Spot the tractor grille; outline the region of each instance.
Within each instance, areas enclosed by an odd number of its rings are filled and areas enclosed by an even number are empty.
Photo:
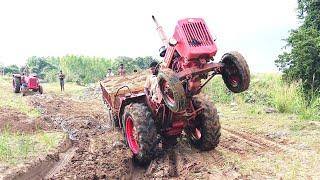
[[[186,23],[182,25],[182,28],[188,42],[189,46],[193,47],[204,46],[208,46],[213,45],[213,42],[205,24],[202,22],[193,22],[191,23]]]

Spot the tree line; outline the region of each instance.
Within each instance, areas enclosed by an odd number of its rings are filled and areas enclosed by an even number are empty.
[[[310,100],[314,97],[320,95],[320,12],[320,0],[298,0],[297,17],[301,20],[302,24],[296,29],[291,30],[289,37],[286,40],[287,44],[283,53],[279,55],[277,60],[275,62],[277,66],[283,73],[283,79],[288,82],[297,81],[301,81],[306,98]]]
[[[96,82],[104,78],[107,72],[107,69],[111,68],[114,73],[116,74],[120,65],[123,64],[126,69],[127,73],[131,73],[135,70],[140,70],[147,69],[152,61],[158,61],[158,60],[150,56],[133,58],[124,56],[120,56],[114,59],[101,57],[80,56],[72,55],[68,55],[60,57],[41,57],[33,56],[29,58],[24,66],[20,67],[16,65],[2,66],[2,68],[6,74],[21,73],[27,68],[29,72],[37,73],[40,78],[48,82],[52,82],[57,81],[57,74],[61,69],[66,76],[66,81],[70,81],[75,82],[79,84],[86,84]]]

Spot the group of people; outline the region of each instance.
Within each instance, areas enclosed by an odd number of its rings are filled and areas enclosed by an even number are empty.
[[[152,100],[157,101],[157,96],[159,93],[160,95],[157,81],[158,67],[158,63],[156,62],[152,62],[149,66],[151,73],[151,75],[147,78],[144,86],[144,90],[145,94],[151,98]],[[120,64],[120,66],[118,70],[118,75],[120,76],[124,76],[126,73],[126,71],[123,64]],[[109,77],[114,76],[114,73],[113,73],[111,68],[109,68],[107,72],[106,77]],[[137,72],[137,70],[134,70],[134,72]]]
[[[156,62],[152,62],[149,67],[151,72],[151,76],[149,76],[146,80],[144,87],[144,91],[146,95],[151,97],[151,99],[156,100],[156,95],[159,88],[158,89],[157,77],[158,71],[158,67],[157,69],[158,63]],[[62,71],[61,69],[57,77],[59,78],[61,91],[64,91],[64,82],[65,76]],[[120,76],[124,76],[126,75],[126,71],[123,64],[120,64],[120,66],[118,70],[118,75]],[[111,68],[109,68],[107,72],[106,77],[109,77],[114,76],[114,73],[113,73]],[[133,71],[136,72],[137,72],[137,70]]]
[[[120,64],[120,66],[118,70],[118,75],[123,76],[126,74],[126,71],[123,64]],[[113,73],[111,68],[109,68],[107,72],[106,77],[114,76],[114,73]]]

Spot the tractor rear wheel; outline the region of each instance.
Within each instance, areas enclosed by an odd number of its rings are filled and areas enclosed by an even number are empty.
[[[14,77],[12,82],[13,88],[14,93],[20,93],[20,88],[21,82],[20,78],[16,77]]]
[[[203,93],[193,97],[193,104],[196,110],[197,109],[203,107],[204,109],[203,113],[199,114],[195,119],[195,123],[196,123],[194,127],[188,129],[188,137],[191,143],[197,148],[201,150],[206,151],[214,149],[219,143],[220,138],[221,134],[220,129],[221,131],[221,126],[219,121],[219,117],[217,113],[217,109],[215,107],[212,102],[209,101],[209,97],[204,96]]]
[[[181,82],[174,72],[170,69],[164,69],[159,72],[158,77],[158,84],[164,101],[167,106],[171,111],[176,112],[184,110],[186,107],[186,97],[185,92],[183,86]]]
[[[39,93],[42,94],[43,94],[43,88],[40,84],[39,86]]]
[[[224,82],[229,90],[235,93],[239,93],[244,91],[248,89],[250,82],[250,73],[249,68],[244,58],[239,52],[233,51],[223,55],[221,62],[224,63],[224,67],[222,73],[222,77],[224,81]]]
[[[132,152],[134,161],[140,164],[148,164],[152,160],[155,148],[157,144],[157,134],[156,127],[152,118],[151,113],[148,109],[146,105],[139,103],[134,103],[125,107],[124,114],[122,120],[124,133],[127,144]]]

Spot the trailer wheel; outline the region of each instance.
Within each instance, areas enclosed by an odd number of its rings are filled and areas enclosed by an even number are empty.
[[[164,101],[167,106],[171,111],[176,112],[184,110],[186,107],[186,97],[185,92],[183,86],[178,78],[174,72],[170,69],[164,69],[159,72],[158,77],[158,84]]]
[[[152,118],[151,113],[148,109],[144,104],[137,103],[133,103],[125,107],[125,112],[122,119],[123,123],[124,133],[127,144],[132,152],[134,161],[140,164],[146,164],[150,163],[151,159],[153,158],[154,150],[157,144],[157,134],[156,127]]]
[[[202,95],[204,94],[200,94],[198,95],[193,97],[193,104],[196,109],[203,107],[204,109],[203,113],[200,114],[196,117],[194,122],[196,123],[194,127],[188,129],[187,134],[190,141],[195,147],[201,150],[206,151],[214,149],[219,143],[220,138],[221,134],[220,129],[221,131],[221,126],[219,121],[219,117],[217,113],[217,110],[213,103],[208,100],[211,99],[207,96]]]
[[[20,78],[16,77],[14,77],[12,82],[13,88],[14,93],[20,93],[20,88],[21,82]]]
[[[222,73],[222,77],[224,81],[224,82],[229,90],[235,93],[239,93],[244,91],[248,89],[250,82],[250,73],[249,68],[244,58],[239,52],[233,51],[223,55],[221,62],[224,63],[224,67]]]

